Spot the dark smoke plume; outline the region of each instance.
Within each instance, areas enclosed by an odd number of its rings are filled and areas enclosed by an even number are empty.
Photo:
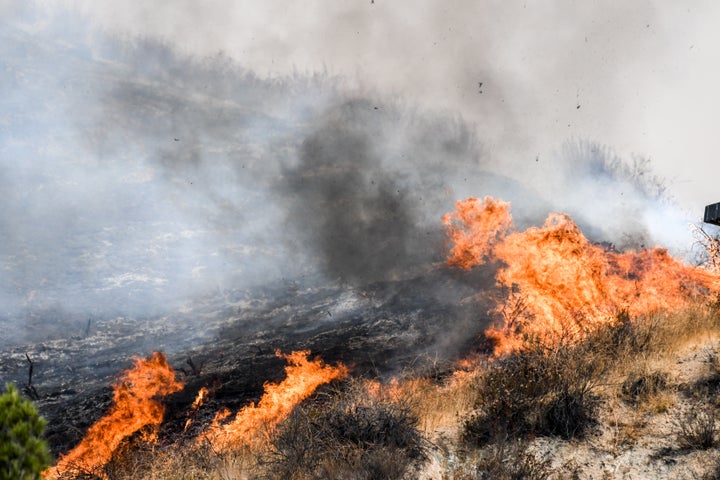
[[[437,211],[438,191],[442,184],[442,177],[428,178],[428,170],[440,170],[442,159],[447,159],[447,168],[453,164],[446,151],[436,150],[436,165],[428,165],[416,152],[414,146],[402,145],[396,153],[388,149],[389,135],[400,134],[389,126],[398,112],[387,114],[384,104],[382,109],[368,100],[351,100],[340,104],[324,114],[321,121],[303,141],[299,150],[299,163],[284,170],[283,194],[288,210],[288,217],[306,244],[319,252],[321,260],[331,276],[358,283],[388,278],[420,263],[440,259],[440,232],[437,225],[422,225],[423,209],[431,206]],[[461,151],[469,165],[471,151]],[[445,137],[447,144],[457,140]]]

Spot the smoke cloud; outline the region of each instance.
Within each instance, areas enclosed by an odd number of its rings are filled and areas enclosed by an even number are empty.
[[[48,313],[83,325],[87,316],[154,316],[182,307],[202,295],[308,275],[355,285],[397,278],[444,259],[440,218],[459,199],[490,194],[513,202],[513,217],[520,228],[542,222],[549,211],[573,213],[592,240],[611,242],[624,249],[654,244],[686,245],[686,215],[672,204],[651,164],[583,138],[567,141],[567,130],[555,126],[563,115],[530,106],[541,90],[588,127],[576,132],[597,132],[609,116],[599,93],[584,92],[568,83],[551,86],[549,69],[570,70],[578,55],[540,67],[537,58],[502,60],[504,54],[525,44],[526,34],[518,33],[520,46],[502,42],[479,27],[474,38],[459,17],[504,18],[520,33],[525,26],[537,34],[540,25],[515,20],[498,5],[450,10],[427,1],[412,11],[378,1],[377,6],[394,22],[407,14],[408,40],[400,42],[361,5],[336,5],[321,13],[317,4],[296,21],[305,32],[322,23],[339,41],[309,39],[305,43],[312,58],[337,60],[358,47],[351,31],[363,31],[374,52],[391,48],[356,77],[340,76],[308,60],[309,70],[299,73],[284,64],[268,75],[271,59],[305,59],[275,24],[254,42],[251,29],[237,32],[245,54],[225,43],[238,37],[217,38],[208,32],[209,19],[225,25],[217,9],[198,9],[196,2],[154,3],[152,14],[133,4],[107,10],[95,2],[75,2],[74,10],[55,6],[48,15],[38,7],[0,7],[13,20],[0,30],[0,52],[3,58],[0,134],[0,190],[4,196],[0,217],[0,295],[2,323],[14,326],[20,340],[53,333],[42,324]],[[433,49],[419,40],[430,15],[445,25],[464,25],[464,30],[427,40],[446,43],[447,53],[429,77],[419,77],[422,55],[407,48]],[[575,6],[575,16],[583,25],[620,18],[624,11]],[[226,17],[279,15],[279,26],[290,22],[276,9],[232,7]],[[635,57],[622,54],[618,65],[601,71],[613,89],[610,78]],[[582,45],[584,30],[569,25],[565,41]],[[628,36],[628,23],[618,23],[619,37]],[[596,70],[584,65],[577,82]],[[340,60],[338,70],[349,71],[349,60]],[[560,7],[548,9],[549,18],[561,15]],[[437,102],[422,99],[443,90]],[[540,72],[538,79],[528,79],[529,72]],[[513,98],[528,85],[530,93]],[[477,44],[481,52],[468,58]]]

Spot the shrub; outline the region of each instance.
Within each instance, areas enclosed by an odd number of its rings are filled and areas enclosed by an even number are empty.
[[[622,385],[621,389],[624,400],[632,404],[637,405],[646,402],[660,394],[668,388],[668,374],[658,371],[651,372],[643,371],[631,371],[628,375]]]
[[[584,342],[578,345],[562,344],[552,347],[529,343],[523,351],[491,364],[478,382],[477,391],[476,411],[467,418],[464,425],[464,437],[466,441],[482,445],[492,441],[499,433],[514,436],[532,433],[557,436],[568,439],[582,436],[590,426],[596,423],[595,417],[599,401],[592,391],[606,362],[593,359]]]
[[[667,374],[660,372],[653,372],[649,373],[639,372],[631,372],[622,385],[622,392],[625,398],[630,401],[635,403],[640,400],[659,393],[667,387]]]
[[[691,398],[706,400],[720,407],[720,357],[716,349],[708,351],[706,360],[707,372],[693,383],[688,385],[683,385],[685,394]]]
[[[693,407],[685,416],[676,423],[679,446],[683,448],[697,450],[706,450],[714,447],[718,445],[718,435],[720,432],[719,425],[717,421],[717,412],[715,407],[710,404]]]
[[[360,391],[342,393],[329,400],[298,407],[279,427],[272,439],[271,452],[267,465],[270,478],[295,479],[334,479],[349,478],[361,480],[386,479],[403,479],[426,460],[425,440],[417,429],[417,418],[407,409],[394,403],[380,401],[361,396]]]
[[[549,459],[539,459],[527,450],[526,444],[519,442],[499,441],[483,453],[475,466],[475,475],[478,480],[544,480],[550,477],[553,472]]]
[[[0,480],[30,480],[39,479],[42,471],[50,464],[51,459],[48,446],[42,436],[46,425],[44,419],[40,417],[34,405],[29,401],[21,398],[16,388],[11,384],[7,384],[4,392],[0,397]]]

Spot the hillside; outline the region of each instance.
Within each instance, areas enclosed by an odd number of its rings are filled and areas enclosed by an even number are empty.
[[[507,203],[489,197],[462,201],[443,219],[451,242],[445,268],[439,264],[406,278],[372,284],[365,289],[346,287],[304,289],[282,299],[277,292],[268,292],[267,302],[241,303],[230,317],[213,309],[228,304],[226,299],[207,302],[206,339],[186,340],[205,351],[174,372],[182,351],[169,358],[159,352],[141,359],[115,379],[112,396],[84,391],[38,398],[41,410],[65,417],[67,410],[105,414],[86,429],[84,437],[71,440],[55,427],[54,449],[62,454],[45,478],[241,479],[246,478],[336,479],[715,478],[720,474],[718,406],[720,382],[720,285],[712,270],[683,263],[659,248],[624,251],[590,242],[568,215],[551,214],[543,226],[515,230]],[[125,349],[138,339],[129,335]],[[441,348],[445,356],[430,356]]]
[[[717,304],[703,303],[672,314],[658,313],[641,318],[622,317],[578,343],[549,345],[528,342],[523,350],[496,360],[481,355],[450,368],[440,366],[432,375],[420,376],[409,370],[386,382],[335,375],[335,381],[288,410],[277,417],[263,416],[264,424],[245,431],[249,436],[235,443],[198,441],[195,428],[162,433],[158,443],[152,424],[122,440],[108,463],[87,470],[68,468],[57,478],[168,479],[315,478],[412,478],[435,479],[522,478],[672,478],[677,479],[716,478],[720,469],[718,405],[720,386],[720,310]],[[187,411],[187,425],[206,419],[217,406],[211,394]],[[287,369],[287,378],[276,383],[280,391],[304,373]],[[263,409],[263,399],[255,407]],[[324,363],[323,369],[336,368]]]

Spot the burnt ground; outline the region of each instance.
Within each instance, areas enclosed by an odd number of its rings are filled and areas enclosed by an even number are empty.
[[[165,399],[167,405],[166,420],[160,433],[166,440],[182,431],[190,405],[201,386],[211,387],[214,393],[200,414],[194,428],[200,428],[223,405],[233,411],[261,397],[264,382],[283,380],[285,362],[274,354],[277,349],[283,352],[306,349],[329,363],[342,362],[350,367],[354,376],[387,377],[409,370],[425,374],[448,367],[449,363],[467,354],[478,345],[478,337],[486,325],[484,300],[478,293],[486,276],[449,271],[437,265],[409,278],[370,284],[362,288],[304,280],[287,281],[257,289],[207,296],[171,314],[152,318],[75,319],[67,324],[66,333],[45,341],[8,346],[0,349],[0,373],[3,379],[27,387],[29,366],[26,353],[33,362],[32,386],[37,393],[36,404],[48,422],[47,437],[55,454],[67,451],[81,439],[89,426],[102,416],[111,403],[112,385],[120,372],[132,366],[133,356],[144,356],[155,350],[164,351],[186,386],[184,390]]]

